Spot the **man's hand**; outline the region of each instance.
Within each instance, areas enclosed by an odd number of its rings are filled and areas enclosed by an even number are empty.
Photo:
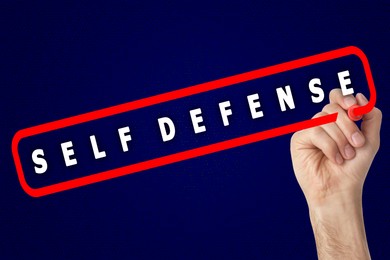
[[[373,159],[379,148],[380,138],[381,113],[379,109],[375,108],[369,113],[363,116],[361,129],[349,118],[346,111],[354,104],[365,105],[369,101],[361,94],[357,94],[356,98],[352,96],[342,96],[340,89],[333,89],[330,94],[330,102],[324,109],[313,117],[317,117],[338,112],[336,122],[300,131],[294,134],[291,140],[291,153],[295,174],[306,198],[309,207],[310,217],[316,241],[318,255],[320,259],[370,259],[365,233],[362,212],[362,191],[364,182]]]

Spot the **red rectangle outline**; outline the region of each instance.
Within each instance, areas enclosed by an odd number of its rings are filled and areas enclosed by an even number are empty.
[[[354,110],[355,115],[362,115],[369,112],[375,106],[376,100],[376,91],[370,67],[366,55],[358,48],[354,46],[347,47],[311,56],[279,64],[224,78],[165,93],[103,109],[55,121],[32,127],[20,130],[14,136],[12,142],[12,152],[20,184],[26,193],[33,197],[38,197],[86,185],[145,170],[181,161],[232,148],[290,133],[312,127],[336,121],[337,117],[337,113],[313,119],[311,119],[232,139],[177,153],[122,167],[43,187],[37,188],[32,188],[27,184],[22,167],[18,150],[18,145],[21,139],[43,133],[83,123],[145,107],[154,105],[220,88],[239,83],[319,63],[351,55],[356,55],[361,61],[363,65],[370,93],[370,98],[367,105],[359,107]]]

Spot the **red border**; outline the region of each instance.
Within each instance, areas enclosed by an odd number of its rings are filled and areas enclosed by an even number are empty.
[[[22,167],[18,150],[18,145],[21,139],[31,136],[75,125],[145,107],[201,93],[239,83],[299,68],[351,55],[355,55],[360,59],[363,64],[370,93],[370,98],[368,104],[364,106],[355,108],[353,112],[356,115],[362,115],[369,112],[374,106],[376,102],[376,91],[367,57],[358,47],[351,46],[307,57],[252,71],[193,86],[119,105],[83,114],[24,129],[17,132],[12,141],[12,152],[19,180],[21,185],[25,192],[34,197],[38,197],[74,188],[102,181],[137,172],[173,163],[232,148],[312,127],[336,121],[337,113],[284,126],[237,138],[201,147],[154,159],[95,174],[47,186],[39,188],[32,188],[27,184]]]

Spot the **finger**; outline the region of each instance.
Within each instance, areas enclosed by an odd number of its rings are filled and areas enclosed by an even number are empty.
[[[330,124],[321,125],[321,127],[336,143],[340,152],[344,159],[352,159],[355,155],[355,149],[350,145],[348,140],[336,123],[328,123]]]
[[[334,89],[330,92],[329,97],[330,103],[335,103],[339,105],[345,110],[346,110],[357,103],[356,98],[352,95],[343,96],[342,93],[341,89],[337,88],[335,89]]]
[[[303,149],[310,149],[315,148],[310,140],[309,135],[311,134],[310,129],[303,129],[305,130],[301,130],[294,133],[291,139],[291,148],[298,149],[296,150]],[[313,119],[316,118],[328,115],[326,112],[320,111],[312,117]]]
[[[382,113],[378,108],[374,107],[370,112],[364,115],[363,116],[363,120],[361,125],[362,131],[367,140],[373,147],[376,151],[378,150],[380,142],[380,131],[382,119]],[[360,93],[358,93],[356,97],[358,101],[358,104],[362,106],[367,104],[369,102],[368,101],[364,95]]]
[[[361,132],[357,125],[349,118],[345,110],[337,104],[332,103],[334,104],[329,104],[324,107],[323,111],[329,114],[334,113],[338,113],[337,119],[336,122],[337,125],[349,142],[353,147],[360,147],[364,145],[365,140],[364,136]]]
[[[291,147],[292,151],[303,149],[312,149],[314,148],[320,150],[328,159],[334,163],[339,164],[343,164],[343,158],[335,141],[327,134],[325,130],[320,127],[311,128],[299,131],[294,134],[291,140]],[[327,115],[326,112],[321,111],[312,117],[315,118]]]
[[[342,164],[344,160],[339,151],[339,149],[335,141],[320,127],[316,127],[309,130],[310,143],[311,141],[312,145],[321,150],[324,155],[331,161],[334,163],[338,164]]]

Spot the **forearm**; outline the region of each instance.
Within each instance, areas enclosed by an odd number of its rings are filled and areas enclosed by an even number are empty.
[[[365,231],[362,210],[362,205],[360,197],[350,201],[330,206],[326,205],[318,206],[309,206],[310,218],[316,242],[318,258],[321,260],[328,259],[370,259],[370,256]]]

